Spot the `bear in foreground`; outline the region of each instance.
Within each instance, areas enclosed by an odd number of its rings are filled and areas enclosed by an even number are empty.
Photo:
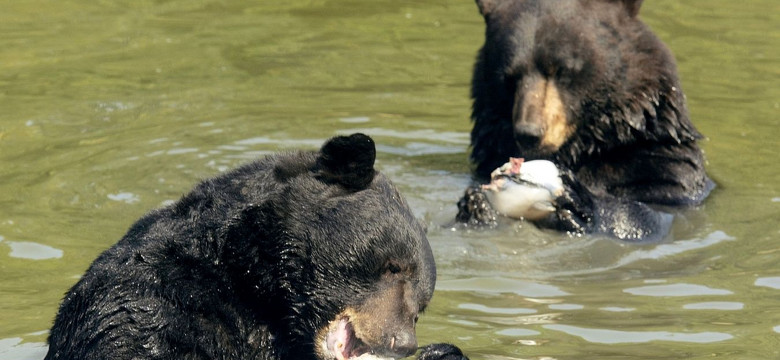
[[[550,227],[569,228],[572,222],[587,223],[599,212],[587,204],[587,198],[595,199],[595,203],[618,201],[632,206],[653,205],[698,205],[715,186],[705,172],[703,154],[696,142],[703,137],[690,121],[673,56],[667,48],[638,17],[641,0],[476,0],[486,23],[486,39],[479,52],[472,79],[473,121],[471,158],[476,166],[475,174],[481,181],[512,157],[529,160],[546,159],[558,164],[570,189],[581,189],[582,193],[568,194],[575,206],[559,205],[558,221],[548,221]],[[468,213],[459,218],[470,218]]]
[[[304,151],[276,154],[201,183],[172,206],[152,211],[137,221],[120,241],[98,257],[74,287],[65,296],[49,336],[49,350],[45,359],[384,359],[407,357],[417,351],[415,324],[433,295],[436,274],[434,260],[424,229],[390,181],[374,169],[375,149],[373,141],[362,133],[330,139],[319,151]],[[455,359],[452,345],[438,344],[422,352],[424,359]]]

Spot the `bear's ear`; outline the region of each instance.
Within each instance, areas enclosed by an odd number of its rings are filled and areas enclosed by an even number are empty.
[[[495,8],[496,5],[499,0],[476,0],[476,3],[482,16],[487,17],[491,11]]]
[[[360,190],[366,188],[371,182],[375,175],[374,165],[376,154],[374,141],[369,136],[359,133],[348,136],[339,136],[329,139],[322,147],[318,156],[316,164],[317,175],[320,180],[327,183],[337,183],[351,190]]]
[[[628,13],[628,15],[632,18],[636,17],[640,9],[643,0],[621,0],[621,1],[623,5],[626,9]]]

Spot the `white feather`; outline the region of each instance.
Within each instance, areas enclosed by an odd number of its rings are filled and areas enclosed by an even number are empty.
[[[526,162],[521,162],[518,173],[512,173],[512,162],[505,164],[491,174],[492,182],[488,185],[483,186],[489,201],[495,210],[508,217],[521,219],[538,220],[555,211],[554,200],[563,193],[564,189],[559,171],[553,162],[545,160],[535,160]],[[508,177],[520,178],[520,182],[514,181]]]

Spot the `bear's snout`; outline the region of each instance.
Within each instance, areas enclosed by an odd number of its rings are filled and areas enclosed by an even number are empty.
[[[393,357],[403,358],[412,355],[416,351],[417,347],[417,341],[413,328],[412,331],[404,331],[396,333],[392,338],[389,349],[393,353]]]
[[[514,137],[520,149],[537,150],[544,152],[553,152],[558,150],[568,139],[574,131],[573,127],[570,123],[557,85],[554,80],[538,75],[528,75],[519,81],[512,112]]]
[[[516,141],[524,148],[535,148],[539,146],[545,130],[539,125],[535,123],[521,122],[516,122],[514,128],[514,136]]]

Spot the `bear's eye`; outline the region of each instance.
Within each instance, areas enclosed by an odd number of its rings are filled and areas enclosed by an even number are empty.
[[[514,66],[507,69],[502,75],[504,81],[514,84],[520,79],[522,79],[525,74],[525,68],[518,66]]]
[[[385,272],[387,273],[396,274],[401,272],[401,266],[393,261],[389,261],[385,266]]]

